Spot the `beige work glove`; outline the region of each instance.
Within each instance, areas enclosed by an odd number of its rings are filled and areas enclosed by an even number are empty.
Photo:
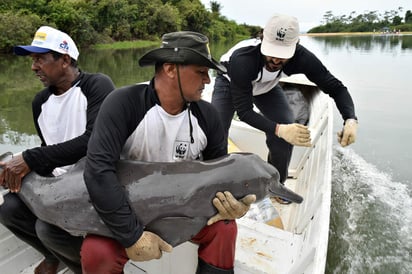
[[[341,145],[343,147],[347,146],[355,142],[357,134],[357,130],[358,124],[357,120],[353,119],[347,119],[344,124],[344,126],[342,130],[337,133],[338,139],[338,141]]]
[[[256,201],[256,195],[252,194],[247,195],[238,201],[229,191],[225,191],[224,193],[220,192],[216,192],[216,196],[213,200],[214,205],[218,211],[218,213],[210,218],[207,223],[208,226],[216,222],[223,220],[231,220],[239,218],[245,215],[249,209],[251,204]]]
[[[154,259],[159,259],[162,255],[162,251],[168,252],[172,251],[173,247],[163,240],[157,235],[153,233],[148,231],[144,231],[142,235],[136,243],[126,249],[126,251],[128,258],[134,261],[148,261]]]
[[[291,124],[278,124],[276,128],[275,134],[289,143],[296,146],[304,146],[308,147],[312,146],[311,142],[310,133],[308,127],[297,123],[293,123]]]

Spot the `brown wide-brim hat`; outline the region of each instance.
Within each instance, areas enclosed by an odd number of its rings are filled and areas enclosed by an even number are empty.
[[[161,47],[148,52],[141,57],[139,61],[139,65],[142,66],[154,65],[156,63],[192,64],[200,65],[221,71],[222,73],[226,73],[226,68],[221,64],[212,58],[209,47],[209,40],[205,35],[195,32],[183,31],[164,34],[162,37],[162,43]]]

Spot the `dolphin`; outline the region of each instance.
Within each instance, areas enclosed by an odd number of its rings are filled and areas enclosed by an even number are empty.
[[[301,203],[303,198],[285,187],[279,181],[279,174],[276,168],[264,161],[254,153],[232,153],[216,159],[207,161],[155,162],[120,160],[117,165],[117,174],[119,181],[124,187],[132,208],[138,215],[147,230],[155,233],[171,245],[176,246],[194,237],[206,224],[208,219],[217,213],[212,201],[218,191],[229,191],[238,199],[248,194],[255,194],[258,202],[268,196],[279,196],[297,203]],[[85,159],[84,157],[65,174],[55,177],[44,177],[32,172],[25,176],[19,196],[39,219],[59,227],[74,235],[85,235],[90,233],[109,237],[113,237],[112,233],[100,218],[90,200],[83,178]]]

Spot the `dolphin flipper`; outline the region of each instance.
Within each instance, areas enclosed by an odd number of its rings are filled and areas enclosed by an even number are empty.
[[[204,217],[196,217],[192,218],[184,217],[166,217],[154,221],[146,226],[145,230],[152,232],[156,234],[160,237],[165,240],[174,247],[191,239],[204,227],[208,219]],[[167,234],[165,234],[165,228],[167,228]]]

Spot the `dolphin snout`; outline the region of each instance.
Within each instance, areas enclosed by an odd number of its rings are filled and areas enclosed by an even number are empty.
[[[270,193],[274,194],[274,196],[277,196],[299,204],[303,201],[303,197],[296,193],[290,190],[283,185],[279,183],[275,188],[269,190]]]

